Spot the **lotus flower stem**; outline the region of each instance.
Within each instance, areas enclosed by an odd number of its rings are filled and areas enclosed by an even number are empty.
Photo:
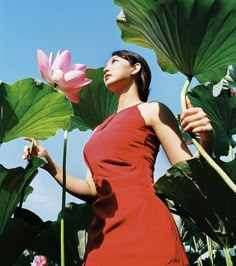
[[[209,164],[222,178],[228,186],[232,189],[235,194],[236,192],[236,186],[229,176],[223,171],[223,170],[211,157],[204,149],[195,138],[192,138],[192,141],[199,153]],[[186,93],[188,89],[192,78],[188,76],[187,80],[184,85],[181,92],[181,104],[182,110],[183,112],[186,108]]]
[[[67,149],[68,131],[69,130],[65,130],[64,133],[64,138],[63,157],[63,175],[62,194],[62,202],[61,211],[60,230],[60,238],[61,256],[61,266],[65,266],[65,245],[64,247],[65,239],[65,234],[64,227],[65,229],[64,222],[65,212],[66,194],[66,163]]]
[[[229,248],[230,247],[223,247],[225,257],[226,265],[227,266],[233,266],[233,264],[230,253]]]

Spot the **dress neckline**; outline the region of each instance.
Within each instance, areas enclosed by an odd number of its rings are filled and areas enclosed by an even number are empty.
[[[104,129],[115,117],[122,113],[135,107],[138,108],[136,107],[144,102],[139,102],[141,103],[138,103],[134,105],[127,107],[123,109],[118,112],[112,114],[103,121],[98,128],[98,131],[100,131]]]
[[[143,103],[144,102],[139,102],[139,103],[132,105],[123,109],[118,112],[114,113],[116,114],[120,114],[119,113],[124,111],[133,107],[137,107],[139,105]]]

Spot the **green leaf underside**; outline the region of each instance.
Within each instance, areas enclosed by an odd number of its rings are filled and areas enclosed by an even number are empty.
[[[154,185],[158,189],[178,206],[184,210],[192,221],[199,227],[201,231],[206,233],[214,240],[221,245],[226,246],[231,246],[235,244],[236,240],[236,212],[233,211],[233,207],[236,203],[236,195],[226,184],[222,179],[205,161],[200,158],[194,158],[192,159],[178,163],[169,169],[165,174],[165,175],[159,178]],[[235,169],[236,165],[236,160],[224,164],[221,160],[216,162],[219,164],[230,176]],[[236,177],[234,177],[234,182],[236,181]]]
[[[21,137],[31,137],[37,139],[45,139],[56,134],[57,129],[68,129],[70,125],[70,117],[73,113],[72,105],[63,94],[53,89],[52,87],[29,78],[15,82],[14,84],[10,85],[3,83],[0,84],[0,142],[6,142]]]
[[[106,88],[103,79],[103,68],[99,68],[97,69],[87,69],[86,73],[86,77],[87,77],[93,80],[90,84],[86,85],[79,93],[80,101],[78,104],[73,104],[74,111],[74,115],[72,119],[72,124],[70,130],[77,128],[82,131],[85,131],[89,129],[93,130],[100,124],[110,115],[116,112],[117,108],[117,100],[115,95]]]
[[[222,90],[221,94],[217,97],[212,96],[212,85],[199,85],[189,91],[188,94],[189,97],[193,106],[201,107],[207,114],[215,131],[216,139],[214,147],[214,153],[216,157],[224,156],[228,156],[230,147],[235,148],[235,142],[232,136],[236,134],[236,96],[230,96],[227,90]]]
[[[81,265],[84,257],[86,244],[87,244],[87,234],[88,228],[94,216],[92,209],[90,204],[85,203],[81,204],[69,203],[66,207],[64,216],[65,224],[65,250],[67,255],[66,258],[66,265]],[[43,254],[48,257],[60,262],[60,254],[59,250],[60,248],[58,244],[60,241],[60,223],[61,213],[59,213],[57,221],[52,222],[50,221],[46,222],[45,225],[40,232],[34,239],[31,243],[29,248],[36,251],[39,254]]]
[[[34,213],[26,209],[21,209],[17,208],[14,216],[9,221],[3,233],[0,237],[1,258],[1,262],[5,262],[6,265],[11,265],[22,252],[26,249],[28,249],[39,255],[43,255],[52,260],[60,264],[60,234],[61,212],[56,221],[48,221],[44,222]],[[68,203],[65,208],[64,218],[65,222],[65,241],[66,265],[75,266],[82,265],[85,252],[85,248],[87,243],[87,233],[89,225],[94,216],[91,205],[86,203],[78,204]],[[9,248],[14,247],[11,251],[11,255],[9,258]]]
[[[41,158],[37,157],[33,157],[31,162],[29,163],[25,169],[21,167],[14,168],[10,169],[6,169],[4,166],[0,165],[0,218],[1,216],[0,223],[0,235],[1,233],[9,218],[10,218],[14,211],[21,198],[21,194],[24,187],[29,185],[29,184],[33,179],[37,173],[37,168],[44,164],[46,161]]]
[[[227,66],[236,62],[236,30],[235,26],[236,16],[236,0],[213,0],[209,1],[203,0],[184,0],[180,1],[172,0],[129,0],[125,1],[119,0],[115,0],[114,3],[122,7],[124,15],[120,14],[117,18],[117,22],[122,32],[122,39],[126,42],[133,43],[145,47],[150,48],[156,53],[158,62],[162,70],[171,73],[175,73],[179,71],[187,76],[195,76],[200,82],[211,81],[217,82],[226,74]]]

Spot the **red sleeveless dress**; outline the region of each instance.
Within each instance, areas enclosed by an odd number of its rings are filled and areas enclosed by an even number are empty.
[[[168,209],[157,196],[153,188],[153,174],[154,166],[159,147],[159,142],[152,129],[146,126],[137,104],[121,111],[108,117],[96,130],[85,147],[84,152],[85,160],[92,173],[97,190],[98,198],[93,204],[93,208],[95,217],[90,226],[89,231],[88,241],[84,266],[140,266],[189,265],[188,260],[179,237],[175,223]]]

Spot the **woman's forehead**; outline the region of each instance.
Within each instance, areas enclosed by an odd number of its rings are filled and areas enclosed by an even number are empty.
[[[116,55],[113,56],[108,60],[107,65],[112,62],[112,60],[116,59],[120,59],[123,60],[128,61],[128,60],[120,56]]]
[[[108,61],[109,62],[111,62],[113,59],[118,58],[122,58],[117,55],[115,55],[111,57]]]

